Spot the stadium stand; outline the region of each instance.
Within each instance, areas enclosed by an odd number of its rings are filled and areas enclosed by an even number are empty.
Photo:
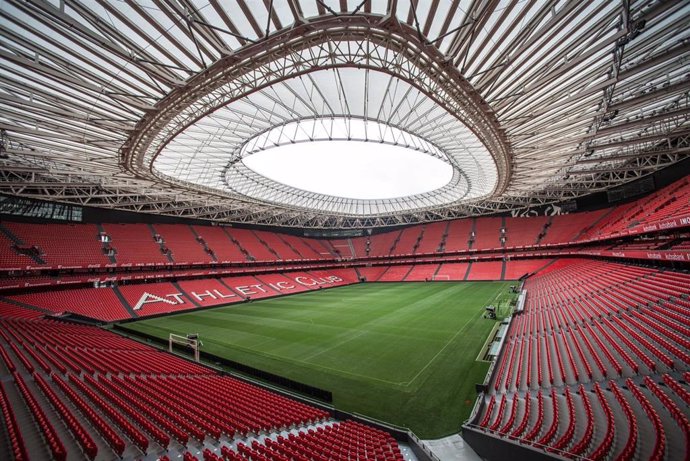
[[[226,228],[225,230],[235,242],[240,242],[241,248],[245,249],[252,258],[249,258],[258,261],[273,261],[278,259],[277,254],[268,247],[264,243],[260,241],[256,234],[251,230],[231,228]]]
[[[203,307],[234,303],[245,300],[228,286],[215,279],[198,279],[178,282],[181,289],[192,300],[197,304]]]
[[[148,226],[144,224],[103,224],[102,226],[105,233],[111,240],[111,245],[115,250],[115,259],[119,265],[133,265],[138,266],[159,265],[166,264],[170,262],[161,251],[161,245],[154,240],[154,234]]]
[[[354,269],[334,269],[305,272],[269,273],[252,276],[234,276],[219,278],[205,278],[175,282],[139,283],[111,287],[70,289],[36,292],[10,296],[6,301],[0,300],[0,313],[7,312],[7,315],[27,315],[33,311],[22,311],[21,306],[31,309],[38,313],[45,312],[53,314],[73,313],[94,319],[107,322],[205,307],[228,304],[243,301],[248,297],[255,299],[349,284],[358,282],[358,277]]]
[[[280,236],[283,241],[297,252],[299,259],[332,259],[333,257],[332,253],[324,248],[319,241],[305,238],[300,238],[290,235],[285,234]]]
[[[445,240],[444,252],[450,253],[460,251],[467,251],[470,247],[471,232],[473,225],[473,219],[463,219],[459,220],[451,221],[447,229],[447,236]]]
[[[15,235],[11,234],[8,229],[5,228],[4,223],[0,223],[0,267],[9,270],[20,270],[30,266],[41,264],[25,252],[21,252],[19,248],[31,248]]]
[[[688,213],[688,203],[690,199],[690,181],[685,178],[647,196],[627,204],[620,205],[612,209],[602,222],[582,235],[582,239],[607,238],[629,232],[649,230],[658,230],[661,222],[687,217]]]
[[[416,251],[417,254],[433,254],[439,252],[443,236],[448,226],[448,222],[439,222],[437,223],[433,223],[422,226],[421,238],[419,242],[419,245]]]
[[[14,460],[28,459],[24,439],[36,440],[36,431],[46,447],[32,446],[32,459],[39,450],[46,450],[54,459],[63,460],[81,453],[88,459],[107,459],[111,454],[132,459],[155,453],[162,459],[169,456],[183,456],[192,445],[212,439],[217,443],[204,445],[205,459],[246,459],[238,454],[253,456],[257,459],[280,459],[287,454],[299,459],[311,455],[323,457],[325,446],[341,459],[400,461],[404,459],[396,441],[383,431],[353,421],[335,422],[327,412],[287,398],[236,379],[219,375],[214,371],[95,327],[41,319],[10,319],[3,316],[0,320],[0,349],[4,366],[0,388],[0,402]],[[15,416],[18,404],[26,407],[37,425],[18,425]],[[56,430],[53,421],[62,421],[73,436]],[[21,395],[21,402],[8,396],[8,389]],[[190,388],[194,390],[195,400],[189,400]],[[294,428],[285,438],[283,428]],[[261,443],[253,438],[260,434],[264,435]]]
[[[173,259],[176,264],[198,264],[209,263],[213,261],[209,253],[205,251],[204,244],[197,239],[194,229],[190,226],[171,224],[156,224],[155,229],[161,236],[165,245],[169,250]]]
[[[110,262],[103,252],[102,244],[98,239],[99,232],[95,224],[38,224],[3,221],[3,226],[15,236],[22,241],[25,247],[36,247],[39,259],[43,261],[46,266],[65,267],[99,265],[104,265]],[[38,266],[35,260],[28,265]],[[79,248],[78,253],[73,250]]]
[[[279,260],[295,260],[304,259],[302,255],[286,244],[279,234],[262,231],[254,231],[257,238],[261,241],[277,256]]]
[[[372,267],[362,267],[358,268],[359,274],[368,282],[374,282],[378,281],[382,274],[388,270],[388,266],[376,266]]]
[[[192,226],[195,233],[201,237],[206,244],[213,252],[217,261],[222,263],[239,262],[247,261],[247,257],[235,243],[231,239],[230,235],[226,233],[223,227],[197,226]]]
[[[44,309],[56,314],[67,312],[71,312],[92,318],[109,321],[118,320],[130,317],[122,303],[111,288],[83,288],[81,289],[57,290],[46,292],[37,292],[24,294],[11,297],[10,300],[39,308]],[[120,287],[126,291],[129,287]]]
[[[336,239],[332,240],[329,240],[327,244],[328,245],[333,248],[333,252],[342,259],[354,259],[356,256],[357,258],[355,249],[351,239]],[[363,254],[361,255],[365,256],[364,247],[362,247]]]
[[[468,263],[443,263],[440,268],[435,275],[438,280],[443,280],[443,279],[459,281],[465,279],[469,265]]]
[[[525,260],[512,260],[506,261],[504,280],[516,280],[521,278],[526,275],[530,274],[537,271],[546,265],[552,260],[536,259],[535,260],[527,259]]]
[[[621,250],[636,251],[655,250],[688,252],[687,235],[676,233],[634,239],[637,234],[685,228],[689,205],[690,187],[687,180],[681,180],[650,196],[625,205],[596,211],[573,213],[566,215],[498,218],[482,217],[419,225],[365,237],[330,240],[316,240],[284,234],[227,227],[177,224],[32,224],[3,220],[0,227],[0,286],[17,286],[6,274],[27,269],[104,269],[113,267],[130,271],[139,268],[181,265],[213,266],[237,263],[291,263],[391,257],[434,256],[472,252],[509,252],[528,247],[535,251],[547,247],[572,245],[573,241],[588,243],[588,250]],[[598,240],[609,240],[631,235],[626,241],[597,245]],[[48,284],[73,275],[61,273],[45,279]],[[22,279],[40,276],[36,274],[23,274]],[[667,260],[678,260],[678,255],[671,255]],[[75,274],[73,281],[85,282]],[[80,248],[80,252],[71,252],[76,247]]]
[[[279,274],[256,275],[255,278],[265,285],[267,285],[278,293],[283,294],[297,293],[306,291],[310,291],[308,287],[300,283],[296,283],[295,278],[299,278],[299,280],[312,279],[307,273],[297,273],[292,273],[290,278],[285,275]]]
[[[576,213],[565,215],[559,215],[551,217],[551,220],[546,223],[546,229],[544,237],[540,240],[540,244],[553,244],[570,242],[574,240],[583,233],[585,229],[595,223],[609,211],[607,210],[598,210],[600,211]]]
[[[160,283],[126,285],[120,286],[118,289],[124,299],[137,316],[145,316],[191,309],[197,307],[181,290],[172,283],[168,282],[162,282]]]
[[[369,248],[370,246],[369,257],[386,257],[390,255],[394,246],[400,237],[402,231],[398,230],[393,230],[385,233],[374,235],[370,237],[365,237],[365,246],[368,239],[370,242]]]
[[[503,261],[491,261],[489,262],[472,262],[469,274],[467,276],[466,280],[473,280],[477,281],[482,280],[502,280]]]
[[[678,409],[688,391],[672,377],[690,366],[690,341],[687,337],[690,312],[685,305],[690,279],[687,274],[599,261],[570,259],[557,261],[526,281],[528,298],[524,313],[516,317],[511,324],[505,347],[482,407],[474,422],[483,431],[505,440],[571,458],[582,456],[588,459],[675,459],[675,454],[689,453],[687,410]],[[609,429],[614,427],[621,437],[614,436]],[[643,436],[651,443],[641,443]]]
[[[488,218],[475,219],[475,228],[474,230],[475,234],[474,241],[472,245],[472,249],[496,249],[501,247],[501,237],[506,234],[500,233],[501,226],[503,219],[487,217]]]
[[[413,265],[394,265],[396,266],[391,266],[379,277],[377,281],[382,282],[400,282],[404,280],[406,276],[410,273],[413,268]]]
[[[422,238],[423,232],[424,230],[422,226],[414,226],[403,229],[394,244],[391,254],[400,255],[409,255],[415,253]]]
[[[435,274],[439,267],[439,264],[421,264],[419,265],[414,265],[411,271],[407,275],[403,281],[428,281],[432,280]]]
[[[506,230],[505,235],[506,239],[505,246],[510,248],[528,246],[533,246],[539,243],[541,233],[548,219],[546,216],[534,216],[530,217],[505,218]]]

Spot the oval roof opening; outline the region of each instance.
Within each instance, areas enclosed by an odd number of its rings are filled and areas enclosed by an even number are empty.
[[[303,190],[335,197],[370,200],[399,198],[432,191],[447,185],[453,176],[453,167],[448,163],[427,153],[404,146],[362,141],[329,141],[325,140],[281,145],[254,153],[242,160],[247,167],[272,180]]]

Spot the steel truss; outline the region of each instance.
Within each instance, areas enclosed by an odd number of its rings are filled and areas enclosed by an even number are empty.
[[[97,8],[79,0],[66,0],[57,4],[6,0],[0,8],[4,27],[0,28],[0,129],[5,130],[0,166],[0,193],[106,208],[212,220],[308,228],[357,228],[397,225],[508,211],[564,201],[614,187],[676,163],[689,155],[690,79],[686,70],[690,57],[689,2],[639,0],[578,2],[471,2],[467,8],[443,8],[438,0],[403,7],[399,2],[368,1],[352,12],[345,1],[336,9],[305,1],[265,2],[265,23],[241,0],[234,10],[221,2],[211,2],[204,8],[187,0],[160,0],[156,15],[136,3],[96,0]],[[498,170],[496,184],[488,197],[440,206],[362,216],[279,205],[237,196],[230,199],[218,190],[160,176],[151,169],[164,140],[174,139],[173,123],[190,124],[194,118],[252,90],[266,95],[270,86],[297,73],[307,75],[309,69],[356,68],[378,72],[391,63],[395,75],[425,89],[424,94],[468,125],[489,149]],[[439,121],[417,135],[438,144],[452,130]],[[280,117],[268,116],[264,106],[247,117],[274,127]],[[400,119],[422,117],[425,113],[412,97]],[[371,45],[348,51],[346,42]],[[388,112],[378,119],[385,123],[396,123]]]
[[[388,74],[413,86],[460,121],[461,136],[438,139],[445,154],[451,159],[456,171],[452,181],[446,186],[432,193],[392,200],[349,200],[310,193],[275,183],[244,169],[232,177],[248,182],[233,190],[246,192],[242,198],[250,200],[257,197],[295,210],[360,215],[380,215],[455,203],[470,197],[498,195],[506,188],[510,173],[510,150],[494,114],[453,67],[449,67],[441,55],[433,49],[424,49],[413,29],[401,25],[391,18],[382,22],[380,18],[351,16],[320,19],[292,29],[268,39],[257,50],[258,44],[250,46],[230,58],[222,59],[206,71],[161,101],[155,111],[142,118],[122,150],[124,164],[135,176],[153,180],[174,181],[177,186],[185,186],[185,182],[157,170],[155,162],[165,155],[165,148],[188,127],[232,101],[241,100],[251,94],[284,81],[321,70],[350,68],[371,70]],[[274,196],[248,192],[262,184],[264,190],[274,191]],[[479,183],[488,177],[495,178],[482,188]],[[479,145],[475,152],[465,146],[473,143]],[[226,198],[237,198],[237,194],[227,193]],[[194,188],[202,185],[186,183],[187,187]],[[222,161],[217,166],[228,172]],[[231,173],[237,169],[236,164],[229,168]],[[363,210],[354,213],[347,210]]]

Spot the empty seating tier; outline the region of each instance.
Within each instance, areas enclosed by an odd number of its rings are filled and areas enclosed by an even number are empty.
[[[403,457],[396,441],[387,433],[359,423],[333,421],[328,412],[244,382],[95,327],[41,319],[0,319],[0,348],[7,371],[0,372],[0,405],[13,459],[28,459],[24,442],[28,431],[32,441],[40,439],[55,460],[64,461],[67,457],[140,459],[146,456],[168,459],[182,455],[184,459],[192,459],[189,451],[205,441],[203,459],[270,459],[280,461],[291,455],[295,459],[318,459],[403,461]],[[15,416],[16,409],[5,389],[15,386],[36,426],[24,426],[21,434]],[[61,421],[75,439],[64,443],[52,421]],[[42,447],[32,446],[32,456]],[[255,440],[257,436],[263,437],[263,444]]]
[[[505,342],[480,410],[468,426],[468,430],[476,429],[510,443],[516,443],[570,458],[581,456],[587,459],[686,459],[690,449],[689,431],[690,391],[688,384],[690,361],[690,309],[682,306],[687,302],[689,274],[590,260],[558,260],[526,281],[527,299],[524,312],[513,317]]]

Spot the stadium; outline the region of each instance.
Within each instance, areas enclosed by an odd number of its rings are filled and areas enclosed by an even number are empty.
[[[683,0],[0,0],[0,460],[362,461],[595,460],[690,460],[690,2]]]

